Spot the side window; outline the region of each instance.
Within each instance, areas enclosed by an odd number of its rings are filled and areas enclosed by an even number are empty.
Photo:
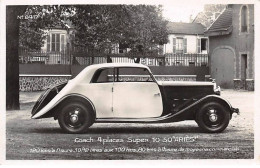
[[[153,80],[150,74],[147,69],[143,68],[134,68],[128,67],[130,68],[124,67],[126,68],[122,67],[124,68],[117,68],[116,79],[115,81],[118,82],[153,82]]]
[[[97,70],[95,74],[94,75],[93,80],[92,78],[92,83],[106,83],[113,82],[114,80],[114,69],[112,68],[106,68],[108,69],[103,69]]]

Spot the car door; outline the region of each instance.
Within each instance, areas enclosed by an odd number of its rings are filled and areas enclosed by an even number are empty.
[[[114,68],[104,68],[96,71],[94,75],[88,90],[88,96],[95,106],[97,118],[113,118],[114,116],[112,110],[112,100],[113,98],[112,91],[114,79]]]
[[[163,110],[162,103],[162,99],[159,88],[156,82],[152,79],[148,70],[144,68],[140,68],[124,67],[120,68],[116,68],[116,77],[113,88],[113,112],[115,118],[140,118],[157,117],[161,116]]]

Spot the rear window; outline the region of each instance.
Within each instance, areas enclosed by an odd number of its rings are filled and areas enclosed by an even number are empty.
[[[106,83],[113,82],[114,80],[114,69],[112,68],[108,68],[106,69],[101,69],[97,70],[95,74],[94,75],[93,80],[92,78],[92,83]]]

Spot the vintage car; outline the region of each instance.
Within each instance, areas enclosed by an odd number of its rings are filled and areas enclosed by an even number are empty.
[[[216,86],[216,82],[199,82],[161,81],[157,81],[147,66],[141,64],[129,63],[107,63],[92,65],[87,67],[83,70],[73,79],[67,82],[46,90],[40,97],[32,109],[32,118],[35,119],[53,117],[58,120],[60,127],[68,133],[80,133],[84,132],[94,123],[163,123],[176,122],[186,120],[195,120],[199,126],[203,131],[213,133],[223,131],[228,125],[233,113],[239,113],[238,108],[233,108],[228,101],[220,97],[220,88]]]

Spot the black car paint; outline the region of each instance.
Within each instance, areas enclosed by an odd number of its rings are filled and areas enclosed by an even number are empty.
[[[44,107],[59,93],[67,84],[67,82],[63,82],[65,83],[62,83],[52,88],[46,89],[44,92],[37,101],[34,106],[31,113],[32,115],[32,116],[36,114],[38,112]],[[40,118],[47,118],[43,116],[43,117]]]
[[[204,97],[208,95],[212,95],[216,94],[214,91],[213,85],[203,86],[168,86],[158,85],[162,96],[163,104],[163,111],[162,116],[166,115],[170,113],[175,113],[183,109],[189,105]]]

